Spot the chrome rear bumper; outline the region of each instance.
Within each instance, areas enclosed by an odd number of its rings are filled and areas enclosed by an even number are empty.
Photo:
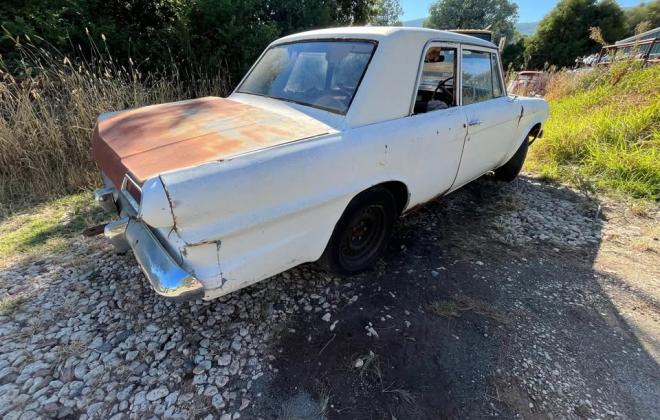
[[[131,248],[142,270],[156,293],[164,297],[175,300],[184,300],[202,298],[204,294],[204,288],[201,282],[182,268],[171,256],[146,224],[131,215],[126,215],[118,220],[109,223],[105,226],[104,234],[113,245],[118,252],[125,252]],[[95,197],[99,195],[104,189],[96,192]],[[105,201],[100,201],[104,209]],[[115,205],[114,199],[110,199],[113,205]]]

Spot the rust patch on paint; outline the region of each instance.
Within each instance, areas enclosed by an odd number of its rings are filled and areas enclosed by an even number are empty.
[[[229,158],[236,155],[328,133],[332,130],[324,124],[308,117],[292,118],[281,114],[231,100],[214,97],[208,97],[186,101],[152,106],[116,113],[101,115],[92,135],[92,153],[95,161],[117,187],[127,172],[141,185],[148,178],[164,172]]]

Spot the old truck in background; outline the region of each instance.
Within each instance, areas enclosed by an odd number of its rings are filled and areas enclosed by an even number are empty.
[[[102,172],[105,187],[95,192],[102,207],[120,216],[105,226],[105,234],[120,252],[131,249],[155,292],[170,298],[215,298],[272,276],[300,264],[317,261],[331,271],[350,275],[368,269],[385,251],[396,218],[419,204],[449,193],[492,170],[499,180],[511,181],[520,173],[530,142],[540,136],[549,108],[542,99],[507,96],[498,48],[490,42],[462,34],[415,28],[350,27],[306,32],[273,41],[228,98],[208,97],[106,114],[99,117],[92,138],[93,156]]]

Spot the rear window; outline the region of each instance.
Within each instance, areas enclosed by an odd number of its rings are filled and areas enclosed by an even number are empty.
[[[300,42],[272,47],[266,52],[240,86],[237,92],[259,95],[298,103],[342,114],[346,113],[355,95],[375,49],[375,42],[366,41],[327,41]]]

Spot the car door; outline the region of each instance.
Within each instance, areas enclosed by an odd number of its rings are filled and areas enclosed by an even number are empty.
[[[458,169],[466,132],[466,119],[459,105],[458,91],[456,84],[459,69],[458,56],[460,49],[458,44],[434,42],[426,46],[423,54],[417,83],[411,107],[411,123],[416,137],[407,145],[410,158],[406,171],[415,178],[415,186],[412,199],[416,202],[424,202],[449,190],[456,176]]]
[[[501,68],[497,52],[492,49],[462,44],[460,61],[461,75],[461,104],[467,120],[467,135],[457,177],[453,187],[454,189],[502,165],[504,159],[515,141],[516,125],[520,115],[521,107],[517,101],[506,96],[501,75]]]

